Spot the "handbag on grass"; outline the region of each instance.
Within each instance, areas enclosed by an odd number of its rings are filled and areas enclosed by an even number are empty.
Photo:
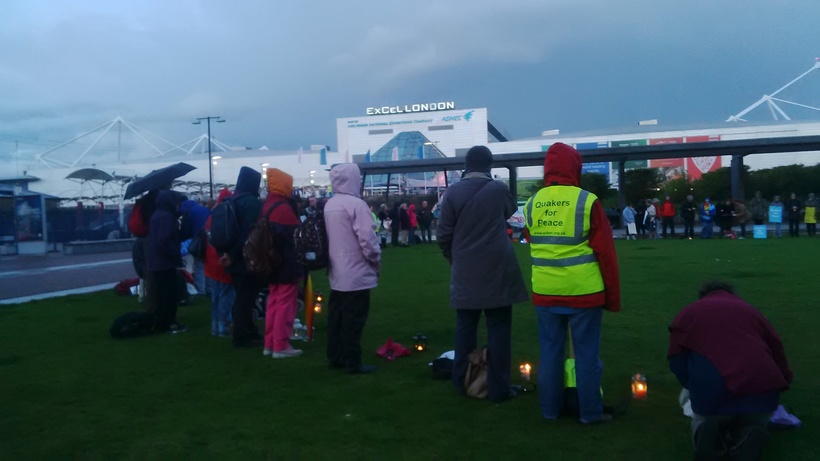
[[[484,399],[488,397],[488,379],[487,348],[473,350],[467,357],[468,361],[467,372],[465,378],[465,390],[468,396],[479,399]]]

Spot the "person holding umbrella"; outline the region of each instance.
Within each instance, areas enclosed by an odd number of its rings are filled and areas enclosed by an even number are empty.
[[[153,297],[156,308],[155,312],[156,330],[162,332],[178,333],[187,331],[187,327],[178,323],[176,317],[178,299],[177,280],[177,268],[182,265],[180,241],[178,222],[179,214],[179,195],[171,190],[161,190],[157,195],[156,210],[150,220],[148,235],[146,239],[146,258],[147,268],[153,275],[154,286],[153,295],[149,290],[149,295]]]

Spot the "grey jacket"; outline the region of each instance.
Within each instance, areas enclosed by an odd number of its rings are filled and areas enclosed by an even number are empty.
[[[450,305],[455,309],[482,309],[502,307],[529,300],[519,264],[506,230],[506,221],[518,208],[508,188],[504,183],[492,180],[488,173],[465,173],[463,180],[448,188],[442,200],[439,222],[436,232],[437,241],[445,257],[451,264]]]

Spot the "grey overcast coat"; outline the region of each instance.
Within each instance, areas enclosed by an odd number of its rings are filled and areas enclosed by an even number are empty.
[[[502,307],[529,300],[519,265],[506,229],[506,221],[518,208],[508,188],[504,183],[492,180],[488,173],[466,173],[463,180],[448,188],[442,200],[439,221],[436,233],[437,242],[451,265],[450,303],[453,309],[482,309]]]

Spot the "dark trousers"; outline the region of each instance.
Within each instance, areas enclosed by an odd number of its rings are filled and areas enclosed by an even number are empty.
[[[662,217],[662,236],[665,238],[667,235],[667,227],[671,229],[671,237],[675,237],[674,217]]]
[[[807,233],[810,236],[815,236],[816,234],[816,223],[806,223]]]
[[[798,218],[789,218],[789,232],[791,237],[799,237],[800,227],[800,219]]]
[[[358,370],[362,365],[362,354],[361,339],[364,326],[368,317],[370,302],[370,289],[348,292],[331,290],[329,303],[328,320],[327,328],[328,332],[327,351],[327,357],[330,365],[344,367],[349,371]]]
[[[155,292],[154,297],[154,301],[156,309],[154,313],[156,322],[156,328],[160,331],[167,331],[170,325],[176,321],[177,305],[179,299],[177,285],[177,269],[168,269],[170,270],[152,271],[152,275],[154,280],[153,287]]]
[[[510,396],[511,336],[511,306],[505,306],[491,309],[456,309],[456,323],[455,356],[453,374],[453,383],[459,393],[464,394],[465,390],[464,382],[468,366],[467,356],[477,348],[477,334],[478,324],[483,310],[486,318],[488,345],[488,385],[489,399],[493,401],[502,401]]]
[[[399,246],[399,236],[400,228],[399,224],[396,219],[391,224],[391,242],[392,246],[396,247]]]
[[[233,282],[235,289],[236,297],[232,308],[233,326],[233,342],[235,346],[244,346],[248,341],[261,339],[261,336],[257,327],[253,321],[252,313],[255,302],[262,285],[257,279],[246,274],[233,274]]]
[[[739,224],[740,230],[740,236],[745,239],[746,235],[746,223],[745,221]]]
[[[684,218],[684,237],[693,238],[694,238],[694,218]]]
[[[153,314],[157,311],[156,297],[155,299],[156,291],[154,276],[154,272],[147,270],[145,272],[144,286],[145,294],[145,305],[147,313]],[[143,247],[144,261],[147,261],[147,239],[142,239]]]
[[[425,223],[427,224],[420,223],[420,230],[422,241],[425,243],[432,243],[431,224],[429,223]]]

